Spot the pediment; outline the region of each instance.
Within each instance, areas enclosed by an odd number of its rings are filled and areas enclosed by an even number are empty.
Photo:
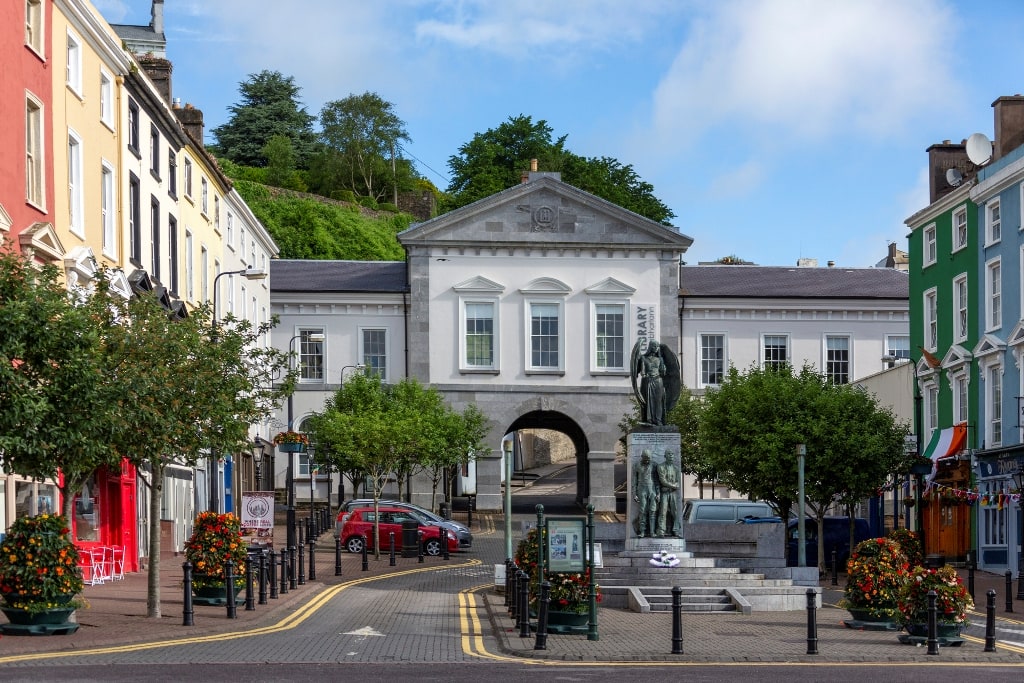
[[[572,293],[572,288],[563,282],[555,278],[549,277],[542,277],[531,280],[526,286],[519,289],[521,293],[530,295],[545,294],[566,295]]]
[[[942,367],[947,368],[957,367],[965,363],[970,361],[973,357],[971,353],[959,345],[952,345],[942,359]]]
[[[110,291],[119,295],[126,299],[130,298],[132,294],[132,288],[128,278],[123,271],[119,270],[108,271],[110,280],[109,284]]]
[[[30,258],[46,262],[57,262],[63,259],[65,251],[52,224],[47,222],[36,222],[21,233],[18,237],[22,252]]]
[[[9,232],[13,226],[13,222],[10,216],[3,206],[4,205],[0,204],[0,231]]]
[[[984,335],[976,345],[973,351],[975,357],[981,358],[1002,352],[1006,345],[998,338],[991,335]]]
[[[457,284],[452,287],[454,291],[466,293],[479,293],[498,294],[504,292],[505,286],[479,275]]]
[[[608,277],[590,286],[585,288],[585,292],[591,295],[632,295],[637,291],[636,288],[630,286],[612,277]]]
[[[692,244],[692,239],[672,227],[655,222],[549,176],[541,176],[409,228],[397,236],[402,245],[414,245],[483,248],[487,246],[514,245],[541,249],[545,246],[644,249],[659,247],[682,253]]]
[[[1007,338],[1007,344],[1010,346],[1017,346],[1024,343],[1024,320],[1020,320],[1015,326]]]
[[[69,286],[76,285],[85,285],[93,279],[97,271],[97,263],[91,247],[79,246],[71,250],[64,258],[64,266]]]

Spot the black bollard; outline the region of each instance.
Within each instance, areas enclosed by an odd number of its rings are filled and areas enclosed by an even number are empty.
[[[193,618],[194,614],[192,599],[192,564],[186,561],[182,566],[184,574],[183,587],[184,585],[183,602],[183,626],[194,626]]]
[[[296,547],[293,545],[288,548],[289,563],[288,572],[287,571],[289,589],[295,589],[297,585],[296,579],[297,575],[296,571],[297,567],[297,556]]]
[[[298,585],[305,585],[306,581],[305,580],[304,555],[304,542],[300,542],[298,549]]]
[[[245,563],[246,578],[245,587],[245,605],[244,609],[247,611],[255,611],[255,598],[252,572],[253,556],[247,553]]]
[[[335,576],[342,576],[342,542],[340,536],[336,538],[335,551]]]
[[[226,596],[227,602],[226,606],[228,619],[233,619],[237,618],[235,598],[235,584],[234,563],[230,558],[225,561],[225,578]]]
[[[984,652],[996,652],[995,625],[995,613],[996,591],[990,588],[987,592],[986,619],[986,626]]]
[[[361,535],[362,543],[362,571],[369,571],[368,562],[368,558],[367,554],[368,550],[367,545],[367,538],[364,534],[362,537]]]
[[[467,527],[472,529],[472,524],[473,502],[473,497],[469,496],[467,500],[467,513],[468,517],[467,522]]]
[[[973,600],[977,603],[975,599],[975,574],[976,564],[974,561],[974,552],[968,552],[968,590]]]
[[[525,571],[520,570],[520,594],[519,615],[520,637],[525,638],[529,636],[530,629],[529,610],[529,578]]]
[[[419,545],[418,554],[418,563],[424,563],[424,545],[423,532],[419,530],[418,535]]]
[[[393,567],[396,566],[395,543],[395,536],[394,532],[389,532],[389,566]]]
[[[1017,595],[1016,597],[1018,601],[1024,601],[1024,572],[1018,570],[1017,589]]]
[[[680,586],[673,586],[672,591],[672,654],[684,654],[683,647],[682,614],[682,600],[683,588]]]
[[[504,605],[508,608],[511,604],[511,600],[510,596],[511,592],[512,568],[512,562],[511,558],[505,558],[505,578],[504,601]]]
[[[1012,572],[1008,569],[1005,574],[1005,588],[1006,592],[1005,607],[1005,611],[1009,613],[1013,612]]]
[[[258,567],[259,575],[259,585],[258,604],[263,605],[268,604],[267,597],[267,551],[265,548],[260,551]]]
[[[288,569],[289,566],[288,553],[286,549],[282,548],[280,556],[280,594],[286,594],[288,591],[289,582],[288,577],[289,576]]]
[[[937,608],[936,604],[937,598],[937,594],[934,590],[930,590],[927,595],[928,601],[928,617],[927,626],[928,630],[927,641],[927,655],[939,655],[937,633]]]
[[[537,650],[546,650],[548,614],[550,599],[550,582],[542,581],[540,587],[540,595],[538,601],[538,621],[534,649]]]
[[[270,587],[270,599],[278,599],[278,586],[277,569],[278,557],[276,552],[271,548],[268,558],[267,572],[269,576],[267,576]]]
[[[315,538],[312,538],[308,541],[309,545],[309,569],[308,576],[310,581],[316,580],[315,557],[315,546],[316,542]]]
[[[520,590],[520,570],[515,566],[512,577],[511,590],[512,590],[509,614],[517,628],[519,624]]]
[[[832,551],[832,564],[831,585],[836,586],[838,585],[838,563],[837,550],[834,548]]]
[[[816,619],[817,601],[815,589],[807,589],[806,594],[807,602],[806,606],[807,612],[807,655],[818,655],[818,650],[817,623]]]

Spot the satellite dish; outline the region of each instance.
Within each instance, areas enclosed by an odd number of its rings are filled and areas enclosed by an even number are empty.
[[[956,187],[962,183],[963,179],[962,173],[957,168],[951,168],[946,171],[946,179],[949,185]]]
[[[975,133],[970,135],[966,142],[966,153],[971,162],[979,166],[983,165],[991,159],[992,153],[992,145],[988,138],[982,133]]]

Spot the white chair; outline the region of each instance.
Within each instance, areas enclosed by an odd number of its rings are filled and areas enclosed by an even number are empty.
[[[83,581],[86,585],[102,585],[105,581],[103,569],[103,554],[102,549],[98,548],[80,549],[79,556],[79,566],[82,571]]]
[[[124,579],[124,562],[125,546],[110,546],[110,574],[112,580],[120,580]]]

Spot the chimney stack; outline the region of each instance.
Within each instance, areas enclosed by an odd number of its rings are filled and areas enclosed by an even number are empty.
[[[164,0],[153,0],[151,8],[151,23],[150,25],[155,34],[162,35],[164,31],[163,8]]]
[[[994,133],[995,137],[992,161],[997,160],[1024,144],[1024,98],[1019,94],[1000,97],[991,105],[994,109]]]
[[[172,101],[172,88],[171,77],[173,68],[171,62],[166,59],[149,55],[135,55],[140,65],[153,83],[164,102],[170,104]]]
[[[188,135],[198,144],[202,146],[204,143],[204,128],[203,115],[201,110],[195,108],[190,104],[186,104],[184,108],[172,109]]]
[[[935,144],[927,148],[929,173],[929,203],[933,203],[938,199],[956,189],[947,180],[946,174],[949,169],[958,169],[965,181],[976,172],[977,168],[969,159],[966,152],[966,140],[955,144],[947,140],[939,144]]]

